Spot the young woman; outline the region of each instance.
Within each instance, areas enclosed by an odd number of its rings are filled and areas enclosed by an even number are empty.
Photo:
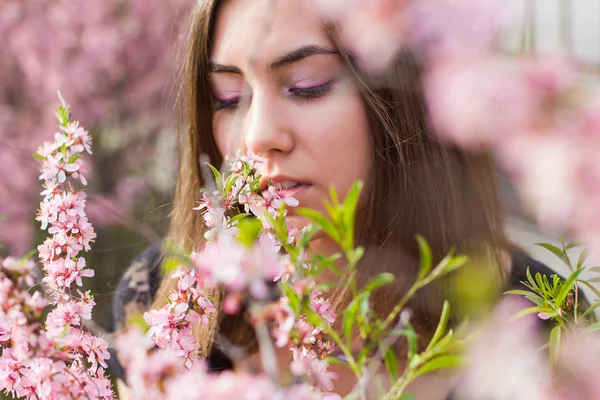
[[[266,155],[268,161],[263,174],[274,182],[287,185],[302,206],[320,210],[332,184],[342,198],[354,181],[362,179],[365,183],[358,211],[357,242],[367,250],[358,269],[362,281],[385,270],[394,273],[397,284],[375,294],[372,307],[383,315],[389,312],[415,278],[419,263],[416,234],[424,235],[439,260],[453,247],[477,259],[472,268],[486,268],[500,291],[523,279],[523,264],[532,265],[532,260],[512,249],[505,239],[493,165],[487,155],[471,153],[440,143],[431,129],[423,94],[419,64],[410,54],[400,53],[385,73],[371,75],[361,69],[361,64],[338,39],[335,26],[324,20],[309,0],[201,0],[193,12],[182,85],[186,140],[182,155],[172,215],[169,240],[186,249],[199,249],[203,242],[203,225],[200,213],[194,210],[204,183],[200,158],[205,154],[212,165],[220,166],[227,155],[250,151]],[[232,344],[244,346],[246,356],[256,352],[253,333],[242,315],[227,318],[220,313],[207,328],[199,327],[197,332],[204,353],[216,368],[229,366],[225,357],[218,357]],[[409,306],[413,312],[412,321],[424,338],[433,333],[447,286],[442,284],[422,291]],[[426,391],[434,385],[416,383],[417,398],[444,399],[451,389],[446,384],[435,394]],[[313,251],[325,254],[336,252],[337,248],[327,237],[319,236],[310,244]],[[346,393],[354,384],[350,374],[337,370],[340,375],[335,392]],[[133,298],[135,289],[117,298],[115,311],[122,316],[123,305]],[[339,310],[347,301],[347,292],[330,293]],[[152,262],[142,262],[128,272],[130,279],[122,282],[120,289],[131,287],[131,271],[143,269]],[[298,229],[307,223],[291,209],[289,218]],[[167,278],[157,291],[168,293],[174,282]],[[162,306],[162,296],[157,296],[154,307]],[[150,252],[146,260],[154,260],[159,256]]]

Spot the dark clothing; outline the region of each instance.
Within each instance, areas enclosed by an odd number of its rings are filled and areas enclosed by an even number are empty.
[[[117,287],[112,306],[112,330],[119,330],[124,328],[128,316],[144,312],[149,309],[162,279],[160,265],[162,258],[159,243],[148,248],[136,258],[126,270]],[[529,289],[520,282],[527,281],[526,272],[528,267],[533,277],[537,272],[549,278],[555,272],[543,264],[529,257],[526,253],[515,251],[512,255],[512,266],[509,285],[506,290],[518,289],[523,290]],[[209,358],[209,370],[216,371],[232,368],[232,362],[220,352],[213,352]],[[123,372],[116,369],[112,374],[124,380]],[[581,302],[582,308],[588,307],[587,302],[582,295]],[[542,322],[552,328],[552,320]]]

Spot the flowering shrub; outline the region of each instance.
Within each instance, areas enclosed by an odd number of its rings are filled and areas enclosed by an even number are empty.
[[[37,286],[39,278],[35,276],[35,263],[27,258],[20,260],[9,257],[3,260],[0,269],[0,322],[0,347],[2,351],[0,358],[0,388],[9,394],[30,399],[61,399],[86,397],[96,399],[114,399],[110,382],[105,373],[108,345],[105,340],[84,330],[84,321],[91,320],[94,301],[90,291],[80,291],[83,277],[93,277],[94,271],[86,267],[85,259],[79,253],[88,250],[96,235],[85,215],[85,194],[75,190],[75,179],[85,184],[82,156],[84,152],[91,153],[91,139],[87,132],[75,122],[70,121],[69,107],[63,102],[56,115],[60,126],[52,142],[46,142],[36,155],[43,163],[40,177],[44,182],[43,196],[37,220],[41,222],[41,228],[52,235],[37,248],[44,272],[43,284],[49,296],[45,299],[39,290],[29,291]],[[43,311],[49,303],[53,306],[44,318]]]
[[[395,398],[420,374],[458,363],[457,352],[462,344],[446,326],[449,314],[447,303],[437,332],[427,349],[416,354],[416,335],[410,324],[408,314],[400,314],[409,298],[420,288],[463,264],[467,259],[450,255],[432,270],[429,250],[425,242],[419,238],[424,260],[418,280],[390,315],[383,320],[369,309],[369,296],[376,289],[395,280],[389,273],[376,276],[364,287],[357,287],[354,271],[363,251],[353,245],[354,215],[361,184],[354,186],[342,204],[333,190],[328,217],[306,208],[298,211],[316,223],[299,232],[289,230],[285,222],[286,206],[297,206],[297,201],[268,183],[265,191],[258,170],[265,159],[251,153],[233,161],[230,173],[224,177],[214,168],[216,188],[205,191],[198,209],[207,225],[207,243],[204,249],[187,257],[175,256],[165,266],[178,281],[177,290],[170,294],[168,304],[160,310],[150,310],[144,317],[149,326],[147,335],[160,350],[156,351],[133,330],[120,340],[119,349],[128,368],[128,381],[139,397],[181,397],[182,383],[194,381],[195,392],[186,391],[186,398],[217,398],[242,392],[255,398],[319,398],[319,390],[331,390],[336,374],[326,371],[334,349],[339,347],[344,357],[336,361],[348,365],[359,381],[357,393],[363,392],[373,363],[382,363],[381,352],[390,376],[399,376],[386,397]],[[48,295],[45,299],[39,290],[28,292],[39,281],[32,260],[7,258],[2,261],[1,278],[0,374],[5,393],[28,398],[87,398],[110,399],[115,397],[105,371],[108,354],[108,342],[84,329],[85,320],[90,320],[95,303],[90,292],[81,292],[82,278],[94,276],[79,253],[88,250],[97,236],[85,215],[86,195],[75,190],[76,181],[85,184],[83,153],[91,153],[91,137],[78,123],[70,121],[69,107],[63,102],[56,115],[60,125],[53,142],[44,143],[36,155],[42,162],[43,197],[37,219],[51,235],[37,248],[45,275],[41,281]],[[294,359],[282,382],[276,365],[265,365],[266,376],[257,378],[242,374],[225,373],[217,376],[208,373],[203,361],[197,357],[199,347],[192,333],[193,324],[206,324],[215,310],[210,294],[217,286],[226,290],[223,306],[225,313],[238,313],[242,306],[250,310],[261,350],[265,354],[273,354],[272,336],[277,347],[289,347]],[[354,298],[343,315],[344,333],[337,333],[331,327],[337,316],[324,294],[332,283],[318,282],[320,275],[326,268],[343,277],[333,261],[343,255],[349,261],[349,275],[343,284],[352,288]],[[307,247],[309,240],[320,229],[340,244],[343,254],[327,257],[309,254]],[[406,336],[413,343],[409,352],[410,367],[400,376],[389,337]],[[370,343],[357,357],[348,348],[356,327]],[[49,304],[52,308],[45,317],[43,311]]]
[[[590,308],[582,309],[579,284],[587,286],[600,296],[592,281],[580,279],[588,252],[573,263],[567,252],[575,245],[543,245],[566,263],[572,274],[566,279],[529,274],[526,284],[531,291],[514,291],[495,311],[481,329],[472,325],[468,331],[448,329],[450,306],[445,302],[437,330],[428,345],[419,347],[406,303],[418,290],[465,264],[466,257],[450,254],[434,267],[428,245],[418,237],[422,263],[418,278],[389,315],[379,316],[369,307],[372,292],[394,282],[394,275],[380,274],[361,287],[354,276],[363,251],[354,244],[354,215],[361,184],[357,183],[341,203],[333,190],[325,214],[303,208],[297,211],[313,224],[296,233],[285,224],[286,208],[299,205],[284,192],[260,179],[260,166],[265,161],[260,155],[246,154],[232,161],[226,175],[213,168],[215,186],[204,191],[197,209],[207,226],[205,248],[188,256],[183,249],[172,249],[164,268],[178,283],[176,291],[166,294],[169,304],[145,314],[146,335],[134,328],[119,339],[118,348],[127,369],[127,382],[137,398],[321,398],[337,376],[327,368],[334,362],[347,366],[358,382],[352,395],[363,396],[381,367],[389,377],[390,386],[380,389],[379,398],[407,398],[408,385],[421,375],[447,367],[464,366],[459,377],[458,393],[465,399],[491,398],[496,399],[598,398],[600,391],[592,374],[597,370],[599,349],[593,312],[600,302],[596,299]],[[575,65],[560,61],[549,63],[497,55],[494,46],[507,17],[490,1],[423,1],[360,0],[349,3],[334,1],[320,3],[331,18],[339,18],[343,37],[358,54],[358,61],[375,72],[386,66],[401,47],[416,48],[424,61],[430,114],[440,136],[476,150],[484,147],[493,150],[527,197],[540,206],[536,210],[541,222],[576,235],[594,245],[598,243],[598,126],[597,94],[582,81]],[[83,329],[95,303],[90,292],[81,292],[82,278],[94,275],[80,255],[96,237],[84,213],[86,196],[74,189],[76,181],[86,184],[82,153],[91,151],[89,135],[77,123],[69,122],[68,107],[63,104],[58,113],[60,132],[37,153],[43,162],[44,196],[37,219],[51,236],[38,247],[48,298],[34,287],[39,282],[33,261],[6,257],[0,267],[0,385],[7,394],[30,398],[114,398],[106,373],[107,342]],[[222,309],[231,315],[247,309],[259,342],[265,375],[227,372],[216,375],[208,371],[191,328],[208,323],[216,312],[214,290],[224,290]],[[351,291],[351,303],[337,315],[328,296],[333,284],[322,279],[325,270]],[[319,229],[338,243],[342,253],[328,257],[308,252],[308,242]],[[555,321],[547,345],[535,328],[535,318]],[[393,346],[398,339],[407,341],[406,365],[401,369]],[[289,348],[293,359],[291,365],[276,365],[275,348]],[[358,336],[364,345],[358,355],[351,351],[351,341]],[[465,19],[483,21],[474,30],[463,23]],[[344,259],[348,269],[342,273],[335,260]],[[553,185],[545,183],[548,172],[553,171]],[[43,310],[47,305],[54,307],[45,317]],[[370,24],[378,29],[355,29]],[[534,304],[524,308],[523,297]],[[467,363],[460,357],[466,349]],[[342,329],[332,329],[337,320]]]
[[[345,364],[355,375],[359,383],[355,392],[360,395],[365,392],[375,366],[383,364],[390,374],[392,386],[379,395],[385,398],[397,398],[415,378],[424,373],[460,364],[458,353],[462,346],[462,339],[451,330],[446,332],[449,315],[449,304],[445,304],[438,330],[427,348],[421,352],[417,352],[416,335],[404,306],[417,290],[464,264],[467,257],[449,255],[436,266],[432,267],[430,250],[424,240],[419,238],[423,261],[419,278],[390,314],[382,318],[370,309],[369,299],[373,291],[394,281],[394,275],[384,273],[374,277],[363,287],[357,286],[355,268],[364,250],[354,247],[354,215],[361,187],[360,183],[353,186],[343,203],[338,202],[336,193],[332,191],[327,216],[310,209],[298,209],[298,213],[310,219],[314,223],[299,232],[289,229],[285,221],[287,207],[297,205],[297,201],[287,196],[287,191],[261,184],[260,167],[267,160],[251,153],[232,161],[229,173],[225,176],[212,167],[216,184],[214,190],[206,190],[198,207],[208,228],[206,235],[208,242],[201,252],[194,253],[188,258],[179,256],[166,261],[166,268],[178,282],[177,289],[169,294],[167,306],[147,312],[143,318],[149,326],[148,335],[166,356],[146,355],[143,372],[139,370],[139,362],[129,368],[128,378],[136,382],[142,381],[156,394],[156,388],[164,388],[159,397],[170,397],[169,388],[182,377],[172,373],[173,364],[163,362],[165,357],[179,360],[178,369],[191,371],[199,368],[195,354],[199,348],[192,333],[193,324],[208,324],[208,318],[216,311],[209,293],[218,287],[227,291],[222,303],[225,313],[237,314],[242,306],[249,310],[262,354],[274,354],[273,346],[290,348],[294,359],[285,372],[273,357],[264,367],[271,384],[262,386],[261,398],[272,398],[273,384],[283,385],[280,394],[286,398],[305,398],[309,386],[326,391],[332,389],[336,374],[327,370],[330,362]],[[352,288],[352,300],[343,312],[343,332],[336,332],[331,325],[338,318],[325,294],[334,282],[323,282],[323,271],[331,271],[345,287]],[[309,253],[307,246],[311,238],[320,229],[338,243],[343,252],[329,257]],[[409,367],[401,374],[392,345],[402,336],[411,342],[408,355]],[[349,347],[357,329],[365,344],[359,355],[353,353]],[[215,378],[215,383],[222,379],[234,379],[237,383],[229,388],[232,396],[247,379],[244,375],[228,378]],[[348,271],[345,275],[333,261],[342,257],[348,261]],[[203,390],[199,390],[192,398],[203,398]],[[335,349],[339,349],[342,357],[332,358]],[[121,347],[122,351],[131,351],[131,347]]]
[[[172,164],[172,156],[167,149],[174,146],[173,131],[175,119],[170,107],[172,88],[177,62],[176,52],[179,36],[183,35],[187,12],[193,2],[185,0],[165,1],[130,0],[78,1],[7,0],[0,3],[0,81],[0,173],[0,214],[5,214],[6,220],[0,223],[0,237],[11,254],[25,254],[34,242],[35,225],[31,216],[36,207],[36,164],[29,156],[53,131],[53,123],[47,116],[54,111],[56,89],[62,88],[64,95],[78,106],[78,119],[94,134],[101,132],[95,145],[95,160],[87,164],[87,176],[94,179],[88,200],[88,216],[98,227],[132,212],[135,196],[146,195],[144,204],[148,204],[152,194],[164,194],[172,189],[168,166]],[[136,152],[136,163],[130,163],[131,150]],[[158,157],[160,167],[146,168],[149,163],[156,163]],[[145,191],[140,188],[140,180],[148,186]],[[98,166],[103,174],[95,176]],[[119,177],[114,182],[109,176]]]

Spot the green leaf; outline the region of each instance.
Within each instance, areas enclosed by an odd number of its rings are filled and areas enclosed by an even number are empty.
[[[173,303],[173,302],[170,298],[170,297],[161,292],[159,292],[167,302],[170,305],[174,304]]]
[[[384,355],[384,364],[387,370],[389,376],[390,382],[395,382],[398,378],[399,371],[398,364],[394,350],[392,347],[388,347]]]
[[[566,245],[565,248],[567,250],[577,247],[583,246],[583,243],[573,242]]]
[[[23,264],[23,263],[32,257],[36,254],[37,254],[38,250],[36,249],[31,249],[26,255],[22,257],[20,262]],[[1,216],[0,219],[1,221]]]
[[[415,396],[413,393],[403,393],[399,398],[395,400],[414,400]]]
[[[447,299],[443,302],[443,307],[439,322],[436,328],[436,330],[429,344],[426,349],[426,351],[431,350],[443,336],[446,330],[450,315],[450,305]]]
[[[321,292],[325,292],[329,291],[332,287],[336,287],[340,285],[340,283],[338,282],[322,282],[324,283],[320,283],[315,286],[315,290]]]
[[[526,272],[527,279],[530,286],[534,289],[538,288],[536,283],[530,272],[530,267],[527,267]]]
[[[566,282],[562,286],[560,291],[556,298],[555,302],[557,307],[562,307],[566,298],[568,294],[573,288],[575,282],[579,275],[583,272],[584,268],[580,268],[573,272]]]
[[[395,281],[395,276],[390,273],[381,273],[370,279],[372,280],[365,286],[364,291],[368,293],[372,293],[375,290],[383,286],[391,283]]]
[[[344,335],[347,343],[350,343],[352,336],[352,330],[354,326],[355,321],[358,310],[359,302],[361,297],[359,296],[352,300],[352,301],[343,313],[343,319],[342,323],[344,331]]]
[[[348,262],[352,265],[356,265],[361,258],[363,257],[364,253],[364,248],[362,247],[357,247],[357,248],[350,250],[347,252],[347,256]]]
[[[545,307],[540,307],[536,306],[534,307],[530,307],[522,310],[516,313],[512,318],[517,319],[523,317],[523,316],[535,313],[546,313],[552,316],[556,316],[558,314],[553,309]]]
[[[406,337],[408,345],[407,354],[409,359],[415,354],[417,353],[418,349],[418,336],[413,327],[408,321],[405,328],[398,330],[393,330],[390,334],[397,332],[403,336]]]
[[[504,295],[519,295],[526,296],[531,294],[533,293],[525,290],[512,290],[504,292]]]
[[[41,161],[45,161],[46,159],[46,157],[44,157],[41,155],[37,153],[34,153],[33,156],[36,159]]]
[[[234,226],[236,222],[247,217],[251,216],[251,214],[245,213],[241,213],[236,215],[229,220],[229,226]]]
[[[345,361],[335,357],[327,357],[322,360],[325,362],[329,365],[346,365],[349,364]]]
[[[206,163],[212,171],[215,178],[215,181],[220,194],[223,194],[223,183],[222,179],[221,174],[215,167],[208,163]]]
[[[370,310],[369,296],[368,294],[363,296],[359,302],[359,310],[360,314],[363,319],[363,321],[366,321],[368,317],[368,314]]]
[[[256,241],[260,232],[262,227],[262,222],[257,218],[253,217],[251,218],[244,218],[238,221],[239,232],[237,237],[239,242],[249,247],[251,247]]]
[[[227,179],[226,184],[224,190],[224,194],[230,193],[229,192],[234,185],[237,180],[240,179],[240,176],[235,174],[232,174],[227,177]]]
[[[462,364],[463,359],[459,356],[455,355],[443,355],[425,363],[416,373],[416,376],[418,376],[441,369],[445,368],[449,368],[456,367]]]
[[[312,224],[308,224],[305,229],[301,233],[297,241],[298,247],[303,248],[305,248],[308,244],[312,238],[319,230],[319,229],[316,225]]]
[[[545,243],[539,242],[534,244],[541,247],[542,247],[553,253],[553,254],[566,264],[568,265],[568,261],[565,255],[562,250],[555,246],[549,243]]]
[[[339,205],[334,205],[330,203],[327,199],[324,203],[326,210],[334,224],[340,224],[341,216],[341,214],[343,206]]]
[[[524,290],[512,290],[504,293],[504,295],[519,295],[524,297],[536,304],[536,305],[541,306],[545,303],[544,299],[538,295],[532,292]]]
[[[540,288],[544,288],[545,290],[545,287],[542,275],[541,273],[537,272],[535,275],[535,279],[538,287]]]
[[[600,330],[600,322],[597,322],[587,327],[584,331],[585,332],[594,332]]]
[[[580,254],[577,263],[577,268],[581,268],[583,265],[589,254],[589,252],[585,248]]]
[[[181,265],[181,260],[177,257],[166,257],[161,263],[161,267],[162,273],[164,276],[168,276],[175,272]]]
[[[597,266],[589,268],[589,270],[593,272],[600,273],[600,266]]]
[[[600,290],[593,285],[586,281],[582,280],[578,280],[578,282],[583,284],[587,286],[599,299],[600,297]]]
[[[310,323],[316,327],[321,328],[325,327],[324,319],[317,313],[311,310],[307,310],[304,314],[306,318]]]
[[[464,255],[460,255],[458,256],[452,257],[446,266],[443,270],[441,276],[448,274],[453,271],[463,266],[467,263],[468,260],[468,256]]]
[[[330,185],[329,190],[330,199],[332,200],[332,205],[335,206],[339,204],[340,204],[336,189],[335,189],[334,185]]]
[[[301,215],[308,218],[312,221],[323,230],[323,232],[333,239],[338,243],[340,243],[340,238],[336,228],[332,222],[324,215],[317,211],[311,209],[305,208],[300,208],[296,210],[297,214]]]
[[[559,355],[561,336],[561,326],[557,326],[552,329],[550,334],[549,345],[550,359],[552,364],[556,364]]]
[[[348,192],[344,201],[343,211],[341,221],[345,232],[346,244],[345,242],[346,249],[352,249],[354,246],[354,238],[355,218],[358,201],[363,185],[362,181],[357,181],[352,186]]]
[[[144,334],[148,332],[149,328],[150,328],[143,317],[143,314],[139,313],[128,317],[127,322],[127,326],[136,325],[141,329]]]
[[[600,301],[597,301],[595,304],[589,307],[583,312],[581,316],[584,317],[589,313],[593,311],[600,306]]]
[[[420,235],[416,235],[416,239],[418,243],[420,256],[420,268],[419,272],[418,279],[424,278],[430,271],[432,267],[432,253],[430,248],[426,240]]]
[[[279,283],[279,287],[282,293],[287,300],[290,307],[294,312],[295,314],[299,314],[300,310],[300,298],[298,294],[292,288],[289,283]]]

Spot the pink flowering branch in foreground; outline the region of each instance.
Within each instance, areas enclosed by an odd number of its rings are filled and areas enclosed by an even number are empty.
[[[94,272],[86,266],[85,258],[80,255],[81,250],[88,251],[96,236],[85,215],[85,193],[75,190],[75,179],[85,184],[83,152],[91,153],[91,139],[87,132],[75,122],[70,121],[69,107],[64,102],[56,114],[60,130],[54,135],[54,141],[45,143],[36,155],[42,162],[40,179],[44,181],[43,198],[37,218],[43,230],[47,230],[50,235],[38,249],[44,272],[42,281],[35,273],[35,264],[27,258],[19,260],[10,257],[3,260],[0,269],[0,345],[2,352],[0,359],[0,388],[11,395],[31,399],[114,399],[110,382],[105,373],[106,361],[109,357],[107,341],[84,330],[84,321],[91,320],[94,301],[89,291],[81,292],[82,278],[94,276]],[[50,300],[45,299],[40,290],[31,290],[42,283]],[[53,305],[43,324],[43,311],[48,304]]]
[[[296,200],[287,196],[286,191],[269,184],[261,190],[260,167],[267,160],[250,152],[231,161],[225,174],[210,166],[215,178],[213,188],[203,190],[198,208],[206,225],[205,242],[200,250],[186,257],[180,249],[168,248],[170,256],[164,262],[163,269],[177,280],[177,289],[166,295],[168,302],[162,309],[148,311],[143,317],[149,327],[147,335],[159,350],[152,352],[148,343],[134,351],[132,346],[119,346],[119,351],[127,353],[128,382],[136,395],[174,398],[180,380],[213,378],[195,386],[199,389],[187,397],[196,399],[209,398],[213,390],[223,396],[239,396],[246,384],[257,398],[321,398],[323,392],[331,391],[337,374],[328,369],[331,362],[343,364],[352,372],[358,383],[353,393],[363,396],[378,366],[388,369],[395,378],[381,396],[397,398],[418,375],[441,368],[455,366],[460,362],[457,352],[462,346],[461,334],[446,329],[450,306],[445,305],[438,334],[424,352],[416,352],[416,335],[409,321],[409,312],[403,308],[415,292],[465,263],[466,257],[450,255],[435,266],[425,260],[419,278],[403,299],[389,315],[381,316],[370,310],[370,294],[395,280],[391,274],[380,274],[362,288],[356,282],[356,268],[364,250],[354,246],[354,217],[362,184],[356,183],[341,204],[337,199],[337,194],[332,190],[328,216],[309,209],[296,210],[314,223],[299,232],[289,229],[286,222],[287,208],[298,205]],[[208,325],[217,310],[211,297],[216,289],[225,292],[220,306],[225,313],[245,315],[254,327],[261,354],[264,373],[252,380],[244,373],[215,375],[207,372],[203,361],[195,355],[201,350],[191,331],[195,324]],[[324,281],[325,271],[339,279],[338,284],[351,289],[352,301],[343,313],[342,333],[333,328],[338,316],[327,296],[335,283]],[[342,253],[327,257],[310,252],[309,241],[320,229],[339,244]],[[403,374],[395,370],[396,354],[390,349],[400,337],[411,340],[410,366]],[[286,348],[291,352],[292,364],[280,366],[275,356],[275,348]],[[364,349],[357,355],[351,351],[350,342],[362,339]],[[430,251],[424,239],[418,240],[425,258]],[[345,274],[338,260],[348,263]],[[229,382],[229,386],[219,388],[222,382]],[[130,343],[135,340],[135,333],[131,333]]]

